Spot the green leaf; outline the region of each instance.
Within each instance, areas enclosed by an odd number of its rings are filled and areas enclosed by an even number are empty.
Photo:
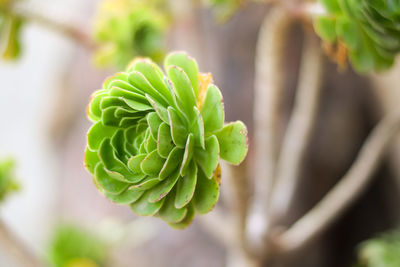
[[[188,204],[191,200],[194,194],[196,186],[198,169],[196,164],[192,161],[191,160],[191,165],[187,173],[180,179],[179,180],[177,186],[177,190],[175,200],[175,207],[179,209],[180,208],[182,208]]]
[[[127,188],[124,192],[120,193],[122,194],[114,195],[106,192],[105,195],[108,199],[115,203],[123,205],[127,205],[132,203],[136,201],[142,196],[144,192],[143,190]]]
[[[183,70],[186,74],[190,80],[193,89],[196,97],[198,96],[198,83],[199,85],[198,76],[198,68],[197,63],[194,59],[189,56],[184,52],[176,52],[174,53],[170,53],[165,59],[164,66],[167,71],[170,66],[177,66]]]
[[[248,150],[247,137],[247,129],[245,125],[240,121],[227,124],[223,129],[215,134],[218,139],[219,144],[220,148],[220,157],[230,163],[237,165],[241,163],[244,159],[246,155]]]
[[[192,133],[190,133],[188,137],[182,162],[180,170],[180,172],[182,176],[185,175],[186,172],[192,158],[194,151],[194,137]]]
[[[204,137],[204,125],[202,117],[197,107],[193,107],[194,112],[196,115],[196,119],[195,119],[191,128],[191,132],[193,133],[195,142],[195,145],[200,147],[203,148],[204,148],[205,144]]]
[[[175,195],[174,193],[170,193],[166,198],[166,199],[162,207],[159,211],[158,214],[162,219],[168,223],[178,223],[182,221],[185,217],[187,213],[187,209],[185,208],[177,209],[174,204],[174,199]]]
[[[10,16],[10,25],[8,33],[7,42],[5,50],[3,54],[3,59],[8,60],[13,60],[19,57],[21,50],[21,45],[20,38],[23,21],[21,17],[15,16],[11,15],[13,16]]]
[[[206,96],[200,112],[204,122],[204,132],[207,133],[216,131],[220,130],[223,126],[225,118],[224,110],[223,101],[222,95],[219,89],[214,85],[209,85]]]
[[[115,179],[109,176],[107,172],[106,172],[102,163],[98,163],[96,167],[95,168],[95,179],[98,185],[107,192],[111,194],[119,194],[123,192],[129,185],[128,183],[122,182]]]
[[[217,168],[218,164],[220,149],[220,148],[217,137],[213,135],[211,136],[205,140],[205,149],[196,149],[195,152],[195,159],[198,164],[208,178],[211,178],[215,169]]]
[[[158,133],[157,144],[157,148],[158,152],[161,157],[167,158],[171,150],[173,149],[174,145],[172,140],[170,127],[166,123],[162,123],[159,127]]]
[[[188,116],[189,120],[194,117],[193,107],[197,105],[195,93],[193,89],[189,79],[185,72],[180,68],[176,66],[170,66],[167,70],[169,78],[170,78],[173,84],[175,92],[177,99],[178,105],[183,112],[185,114]]]
[[[94,174],[94,171],[97,164],[100,160],[97,154],[97,151],[92,151],[87,147],[85,151],[85,155],[84,160],[86,169],[91,173]]]
[[[89,130],[87,134],[88,145],[89,149],[93,151],[98,150],[102,141],[106,138],[111,138],[117,129],[117,128],[113,127],[105,126],[99,121],[99,122],[95,123]]]
[[[157,177],[152,177],[154,178],[147,177],[147,178],[140,182],[140,183],[130,186],[130,189],[145,190],[151,189],[152,188],[158,184],[161,180]]]
[[[170,153],[168,156],[162,169],[160,172],[159,177],[162,179],[164,179],[168,177],[181,163],[183,158],[184,152],[184,150],[177,147],[175,147]]]
[[[148,199],[150,192],[148,191],[140,197],[140,199],[130,205],[132,211],[137,214],[141,216],[151,216],[157,213],[162,206],[164,202],[164,198],[159,201],[154,203],[149,202]]]
[[[174,173],[166,179],[153,188],[152,188],[150,193],[149,196],[148,201],[152,202],[156,202],[160,200],[168,194],[172,189],[173,188],[180,177],[179,173],[180,172],[176,171]]]
[[[336,29],[336,19],[329,18],[325,17],[318,17],[315,22],[314,25],[315,30],[319,36],[323,39],[331,43],[335,42],[337,38]]]
[[[202,214],[210,212],[213,209],[217,202],[219,197],[219,186],[217,182],[214,178],[209,180],[206,175],[201,171],[198,172],[196,191],[193,198],[193,201],[196,212]]]
[[[144,173],[151,176],[158,176],[166,160],[158,155],[158,153],[155,149],[154,151],[147,155],[145,159],[142,161],[140,166],[143,173]]]
[[[162,72],[158,67],[158,66],[149,60],[147,59],[139,59],[134,62],[132,66],[130,71],[137,71],[143,74],[148,81],[149,81],[153,88],[155,88],[167,101],[169,105],[173,105],[174,101],[173,100],[172,93],[164,83],[162,77]]]
[[[195,210],[192,204],[190,203],[189,203],[186,208],[187,208],[187,212],[185,217],[181,222],[177,223],[170,223],[169,225],[174,228],[180,230],[185,228],[189,226],[193,220],[195,215]]]
[[[183,122],[175,109],[171,107],[168,108],[169,124],[171,128],[171,135],[172,139],[176,146],[181,148],[185,148],[188,134],[188,132]]]

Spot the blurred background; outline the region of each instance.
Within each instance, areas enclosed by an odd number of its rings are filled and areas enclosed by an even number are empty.
[[[46,262],[51,258],[51,246],[57,227],[61,224],[73,224],[90,230],[107,244],[107,266],[220,267],[226,264],[227,250],[196,220],[188,229],[181,231],[173,230],[160,220],[135,216],[128,208],[113,204],[101,195],[94,186],[90,175],[83,167],[83,154],[86,143],[86,133],[91,124],[86,117],[86,108],[90,95],[99,88],[106,77],[117,71],[118,67],[97,68],[92,53],[86,48],[67,37],[36,23],[27,23],[21,34],[23,48],[19,59],[12,62],[0,61],[0,158],[14,157],[16,161],[16,174],[21,185],[20,191],[10,196],[0,209],[0,217],[17,238]],[[350,166],[368,133],[386,111],[398,104],[399,67],[394,67],[389,73],[364,76],[356,74],[349,68],[341,70],[333,63],[326,59],[321,103],[311,145],[306,156],[301,187],[296,195],[297,205],[291,212],[291,217],[296,218],[312,207],[338,180]],[[221,23],[209,7],[183,0],[169,2],[169,27],[165,35],[165,50],[185,50],[197,60],[201,71],[213,73],[215,83],[223,93],[227,121],[242,120],[248,125],[250,141],[249,163],[251,167],[252,152],[254,65],[256,43],[261,22],[270,9],[266,4],[250,3],[242,7],[228,20]],[[400,182],[400,143],[391,145],[391,151],[368,190],[334,226],[308,247],[306,255],[295,255],[279,266],[350,266],[356,263],[359,243],[379,233],[396,227],[400,219]],[[34,0],[22,2],[31,11],[72,26],[90,34],[94,26],[94,17],[100,1],[90,0]],[[285,100],[281,108],[282,116],[280,130],[283,136],[293,102],[299,67],[304,29],[300,25],[293,28],[290,41],[286,46]],[[1,248],[6,244],[0,244],[0,266],[21,266]]]

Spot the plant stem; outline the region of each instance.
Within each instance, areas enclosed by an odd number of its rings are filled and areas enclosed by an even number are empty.
[[[317,116],[318,107],[320,98],[322,76],[323,72],[323,57],[318,38],[311,33],[306,33],[300,69],[300,73],[295,103],[282,146],[278,162],[276,174],[277,180],[272,192],[270,208],[268,211],[271,222],[271,228],[282,220],[290,209],[296,189],[299,183],[302,167],[303,160],[310,142]]]
[[[89,50],[93,50],[96,46],[91,37],[87,33],[83,32],[80,28],[64,23],[54,20],[39,13],[36,13],[30,9],[22,8],[13,6],[9,6],[4,11],[20,17],[31,23],[35,23],[43,27],[53,31],[69,38],[80,44]]]
[[[382,160],[390,141],[399,133],[400,127],[400,109],[396,109],[385,116],[373,130],[365,142],[352,166],[338,184],[334,186],[328,194],[313,208],[286,231],[277,237],[276,242],[279,248],[283,251],[290,251],[298,249],[305,245],[326,229],[346,211],[357,199],[364,191],[372,180],[373,174]]]
[[[289,34],[290,26],[292,23],[291,15],[287,13],[285,9],[278,8],[274,8],[265,18],[260,29],[258,42],[257,43],[254,109],[254,174],[255,192],[246,227],[247,237],[251,251],[263,251],[263,238],[266,227],[266,213],[270,199],[271,189],[274,182],[275,167],[277,158],[278,138],[278,126],[280,105],[283,93],[282,86],[284,78],[284,72],[282,64],[286,53],[285,46]]]
[[[32,267],[37,267],[42,265],[36,257],[14,236],[1,219],[0,221],[0,246],[7,251],[7,255],[11,256],[16,260],[18,260],[21,266]]]

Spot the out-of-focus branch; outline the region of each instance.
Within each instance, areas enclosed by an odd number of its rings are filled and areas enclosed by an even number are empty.
[[[198,217],[198,219],[203,228],[204,229],[219,242],[226,247],[229,248],[236,244],[236,240],[234,220],[230,214],[225,214],[217,205],[213,211],[207,214]]]
[[[396,109],[384,117],[371,133],[365,142],[352,166],[339,183],[313,208],[286,231],[277,237],[276,243],[280,250],[285,251],[295,250],[305,245],[328,227],[345,212],[348,207],[356,201],[369,184],[375,171],[379,165],[391,140],[399,133],[400,127],[400,109]]]
[[[245,231],[247,211],[248,206],[249,194],[249,180],[246,172],[247,162],[246,159],[240,166],[234,166],[221,162],[222,174],[222,180],[225,188],[229,190],[228,194],[229,198],[228,200],[230,203],[230,212],[234,218],[236,231],[235,232],[237,243],[238,246],[243,249],[245,245]]]
[[[0,222],[0,247],[4,249],[7,253],[6,254],[10,256],[21,264],[21,266],[32,267],[37,267],[42,265],[36,257],[15,237],[7,227],[1,219]]]
[[[303,52],[300,68],[300,72],[297,92],[294,106],[282,146],[276,172],[277,181],[273,189],[269,211],[270,228],[283,219],[291,206],[294,195],[300,178],[302,165],[305,154],[311,138],[317,115],[323,69],[323,57],[318,38],[310,33],[307,33],[305,37]]]
[[[69,24],[60,22],[45,16],[30,9],[24,8],[18,5],[10,5],[9,7],[3,8],[5,12],[18,16],[25,20],[29,22],[34,23],[67,37],[82,45],[86,48],[90,50],[95,49],[95,44],[90,36],[85,32],[76,26],[73,26]]]
[[[271,190],[274,180],[275,167],[277,158],[279,109],[283,92],[282,86],[284,77],[284,72],[282,64],[286,53],[285,46],[292,21],[291,17],[284,9],[278,8],[273,8],[264,20],[260,29],[256,55],[256,67],[254,109],[254,180],[255,186],[254,197],[248,218],[246,229],[246,236],[249,242],[250,250],[254,251],[262,248],[263,238],[266,227],[266,212],[270,198]]]

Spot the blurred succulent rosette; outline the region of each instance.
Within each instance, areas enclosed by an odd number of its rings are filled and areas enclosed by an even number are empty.
[[[378,71],[387,69],[392,66],[396,55],[400,50],[400,2],[393,0],[320,0],[326,11],[325,15],[318,16],[314,23],[316,31],[325,42],[338,46],[343,58],[343,52],[347,55],[353,66],[358,72]]]
[[[9,194],[18,190],[19,188],[19,184],[16,180],[15,169],[15,163],[13,159],[5,159],[1,161],[0,162],[0,203],[4,201],[4,200]]]
[[[24,20],[20,17],[10,12],[11,6],[14,4],[15,0],[0,0],[0,51],[4,60],[13,60],[17,59],[20,55],[21,51],[21,31],[24,24]]]
[[[88,108],[88,116],[94,123],[88,132],[88,142],[85,158],[86,169],[93,174],[93,179],[98,188],[107,198],[116,203],[129,205],[136,214],[147,216],[157,216],[176,228],[184,228],[190,224],[196,212],[201,214],[211,211],[218,200],[220,183],[220,173],[219,162],[220,158],[232,164],[240,164],[247,154],[247,129],[241,121],[224,124],[224,110],[221,92],[212,82],[211,74],[199,73],[196,61],[183,52],[176,52],[168,55],[164,62],[166,74],[154,63],[149,59],[138,59],[133,61],[125,72],[118,73],[105,81],[102,89],[95,92]]]
[[[161,1],[149,0],[104,0],[99,7],[95,22],[94,37],[97,44],[95,55],[95,62],[100,66],[113,65],[123,69],[134,56],[142,56],[149,57],[153,60],[159,62],[164,57],[165,35],[169,25],[169,19],[165,7]]]
[[[50,266],[59,267],[95,267],[106,266],[106,262],[109,252],[108,246],[105,241],[98,237],[96,233],[90,231],[80,226],[73,224],[62,223],[57,225],[52,237],[49,248],[49,260],[51,264]]]
[[[400,266],[400,230],[392,230],[362,243],[359,249],[359,261],[357,267],[375,267],[379,266],[388,267],[393,267]]]

